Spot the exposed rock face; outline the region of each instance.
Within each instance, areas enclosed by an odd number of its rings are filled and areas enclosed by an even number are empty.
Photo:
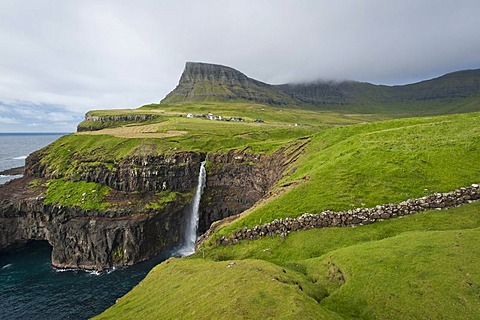
[[[106,185],[116,190],[129,192],[134,191],[142,192],[168,190],[180,192],[190,192],[196,185],[200,163],[205,156],[199,153],[187,152],[183,152],[170,155],[125,157],[118,164],[92,163],[87,162],[83,163],[84,167],[78,169],[79,175],[78,180],[90,182],[94,182]],[[37,152],[30,155],[26,160],[25,175],[35,177],[40,177],[48,179],[63,178],[63,172],[50,171],[47,164],[41,162],[41,153]]]
[[[24,167],[15,167],[17,168],[13,168],[5,170],[0,172],[0,175],[22,175],[24,171]]]
[[[53,172],[41,161],[42,152],[35,152],[26,160],[25,177],[0,187],[0,253],[12,245],[30,240],[46,240],[53,246],[52,265],[61,268],[77,268],[103,270],[108,268],[128,266],[151,257],[166,249],[180,244],[191,201],[170,202],[166,207],[156,210],[134,207],[113,207],[105,211],[83,210],[78,207],[66,207],[44,204],[44,198],[33,195],[28,186],[33,177],[48,179],[65,178],[61,172]],[[90,163],[80,170],[79,180],[100,183],[127,194],[134,192],[147,196],[155,196],[155,192],[165,189],[188,195],[182,199],[191,199],[197,183],[201,160],[207,159],[207,179],[205,191],[200,207],[200,232],[205,231],[214,221],[239,213],[253,205],[278,181],[287,165],[301,153],[305,141],[300,141],[293,148],[280,150],[270,155],[252,154],[246,150],[204,155],[192,152],[181,152],[171,155],[126,157],[117,164]]]
[[[87,113],[85,116],[85,121],[97,121],[101,122],[112,121],[143,121],[152,120],[157,118],[157,116],[148,114],[128,114],[124,115],[108,116],[94,116]]]
[[[92,131],[99,130],[110,127],[115,127],[121,124],[122,125],[129,123],[143,122],[145,121],[157,119],[159,116],[151,114],[128,114],[122,115],[100,116],[94,116],[88,113],[87,113],[83,122],[77,126],[77,132],[86,131]]]
[[[83,210],[78,207],[61,207],[57,205],[45,205],[43,197],[35,197],[28,193],[28,184],[33,177],[46,179],[63,178],[63,172],[51,172],[47,165],[41,162],[43,152],[36,152],[26,159],[25,178],[15,181],[15,187],[9,184],[0,187],[1,200],[0,207],[0,253],[13,244],[30,240],[46,240],[53,246],[52,265],[61,268],[78,268],[102,270],[107,268],[128,266],[152,257],[164,250],[179,244],[183,234],[186,216],[189,205],[188,194],[192,194],[196,185],[200,164],[205,156],[197,153],[178,153],[173,155],[128,157],[121,160],[118,164],[95,163],[86,163],[77,179],[106,185],[127,195],[133,192],[149,197],[155,198],[155,192],[163,190],[178,192],[187,195],[175,202],[170,202],[167,206],[157,210],[136,207],[135,204],[127,207],[113,207],[105,211]]]
[[[266,193],[282,176],[286,166],[286,161],[288,154],[281,150],[271,155],[263,155],[253,154],[246,152],[232,150],[225,154],[208,154],[207,159],[209,164],[207,168],[207,178],[205,191],[201,203],[201,215],[199,223],[199,231],[202,233],[207,230],[212,222],[237,214],[251,207],[256,202],[266,194]]]
[[[6,200],[0,201],[0,252],[8,250],[9,246],[31,240],[46,240],[53,246],[52,257],[52,265],[59,268],[76,268],[100,270],[128,266],[152,257],[162,251],[177,244],[180,238],[185,217],[185,208],[170,206],[159,212],[151,210],[139,214],[135,214],[127,210],[121,211],[85,211],[77,207],[63,207],[56,205],[45,205],[42,198],[36,197],[19,200],[14,202]]]

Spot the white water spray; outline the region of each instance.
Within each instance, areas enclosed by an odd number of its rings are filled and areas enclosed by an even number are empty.
[[[187,256],[193,254],[195,251],[195,247],[197,236],[197,232],[199,220],[199,210],[201,197],[205,186],[206,176],[205,161],[201,162],[198,182],[190,213],[185,232],[183,241],[184,245],[178,250],[178,253],[183,256]]]

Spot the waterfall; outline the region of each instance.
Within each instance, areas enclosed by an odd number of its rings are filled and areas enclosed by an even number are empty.
[[[183,246],[178,250],[178,253],[183,256],[187,256],[193,254],[195,251],[195,247],[197,236],[197,232],[199,220],[199,210],[201,197],[205,186],[206,176],[205,161],[201,162],[201,163],[198,181],[192,205],[186,226],[184,236],[183,242]]]

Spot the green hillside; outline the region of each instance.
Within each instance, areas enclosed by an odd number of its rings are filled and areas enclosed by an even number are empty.
[[[185,318],[208,319],[276,318],[375,319],[476,319],[480,313],[480,273],[477,268],[480,258],[477,246],[480,227],[480,207],[478,202],[444,211],[432,211],[354,228],[325,228],[291,233],[286,238],[268,237],[231,246],[222,246],[207,242],[192,257],[169,260],[156,267],[141,283],[97,318],[159,318],[172,319]],[[265,200],[239,219],[220,228],[213,236],[227,235],[241,228],[267,222],[280,217],[298,216],[305,212],[318,213],[325,209],[338,210],[401,201],[437,192],[448,191],[480,181],[477,165],[480,160],[480,113],[466,114],[392,120],[343,126],[312,126],[315,130],[303,133],[309,136],[310,142],[303,155],[292,165],[284,178],[274,188]]]
[[[170,154],[184,151],[225,153],[232,149],[269,154],[301,140],[305,147],[295,161],[287,161],[284,175],[259,202],[236,218],[217,223],[214,231],[192,257],[178,259],[170,259],[156,267],[141,283],[97,318],[234,319],[280,318],[299,319],[474,319],[480,314],[480,273],[475,266],[480,262],[477,246],[480,224],[480,206],[478,202],[442,211],[437,210],[352,228],[327,228],[293,232],[287,236],[268,237],[226,246],[217,244],[216,240],[242,229],[284,218],[331,210],[336,211],[394,203],[439,192],[447,192],[480,181],[477,165],[480,161],[480,71],[474,70],[457,72],[415,84],[389,87],[351,81],[338,83],[328,82],[275,86],[254,80],[231,68],[216,65],[188,63],[178,85],[161,103],[147,105],[135,110],[115,110],[91,111],[79,126],[79,133],[66,136],[42,151],[42,159],[52,173],[61,172],[63,176],[47,185],[47,200],[52,202],[65,190],[75,195],[73,183],[90,164],[112,166],[129,156]],[[89,207],[109,206],[107,189],[104,197],[88,203]]]
[[[436,192],[446,192],[461,186],[469,185],[479,180],[479,170],[471,164],[480,162],[480,113],[403,119],[342,127],[326,130],[314,135],[301,161],[279,185],[287,185],[299,180],[303,182],[293,189],[286,189],[282,196],[266,203],[253,212],[229,226],[228,230],[244,227],[249,227],[279,218],[297,216],[305,212],[318,213],[327,210],[344,210],[360,207],[369,207],[386,203],[397,203],[410,198],[416,198]]]

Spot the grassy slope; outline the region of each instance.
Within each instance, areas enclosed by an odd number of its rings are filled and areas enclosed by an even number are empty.
[[[305,317],[305,314],[335,318],[330,312],[347,319],[439,319],[443,318],[474,319],[480,314],[480,271],[476,267],[480,262],[477,245],[480,228],[480,204],[474,203],[446,211],[433,211],[356,228],[333,228],[304,231],[291,234],[285,239],[267,238],[231,246],[205,246],[192,258],[170,260],[174,268],[166,264],[160,265],[134,290],[101,316],[105,318],[124,318],[144,312],[144,316],[154,318],[160,311],[165,318],[190,318],[204,315],[217,318],[256,318],[265,316],[291,318]],[[286,183],[308,175],[308,180],[218,232],[223,235],[244,226],[268,221],[280,216],[292,216],[308,212],[400,201],[438,191],[445,191],[478,181],[480,116],[476,113],[429,118],[405,119],[325,130],[315,135],[308,149],[291,175],[280,183]],[[279,296],[276,279],[283,274],[291,276],[289,289]],[[226,262],[233,261],[242,269],[232,274]],[[265,274],[257,269],[268,270],[271,285],[260,280]],[[256,304],[251,301],[261,295],[265,298]],[[301,305],[305,313],[298,312],[294,305]],[[190,276],[181,273],[186,269],[190,270]],[[295,311],[289,314],[283,307]],[[204,293],[213,300],[204,299]],[[280,313],[270,313],[273,308]],[[311,301],[320,301],[312,306]]]
[[[284,270],[280,267],[267,262],[256,260],[247,260],[237,261],[233,264],[226,262],[203,261],[194,259],[183,261],[176,259],[170,259],[153,269],[143,281],[124,297],[107,313],[98,317],[98,319],[111,318],[150,319],[220,319],[224,318],[237,319],[276,319],[280,318],[301,319],[340,319],[333,312],[319,308],[316,300],[304,293],[309,291],[314,292],[314,285],[303,275],[297,272]],[[152,291],[152,288],[162,288],[159,290]],[[255,288],[255,290],[246,290],[246,288]]]
[[[480,272],[477,266],[480,260],[477,243],[480,230],[480,205],[476,203],[446,211],[433,211],[357,228],[332,228],[295,232],[282,241],[279,237],[246,242],[236,246],[207,248],[189,259],[173,259],[156,267],[141,283],[98,318],[102,319],[135,318],[216,318],[220,319],[239,318],[275,318],[296,319],[300,318],[391,319],[476,319],[480,311]],[[227,268],[231,261],[235,262],[234,266]]]
[[[189,103],[169,105],[148,105],[136,110],[102,110],[88,112],[92,116],[120,116],[130,114],[155,114],[156,119],[127,125],[98,131],[66,135],[42,150],[43,156],[41,161],[48,166],[49,173],[61,173],[61,178],[47,185],[47,202],[65,205],[78,205],[90,209],[103,209],[109,204],[102,201],[109,191],[104,188],[101,193],[94,193],[95,197],[90,197],[91,190],[100,188],[101,186],[86,185],[81,182],[72,182],[80,179],[81,173],[95,167],[101,166],[112,168],[126,156],[160,155],[183,151],[206,152],[220,152],[248,147],[251,152],[271,152],[298,138],[312,135],[333,125],[342,125],[382,119],[372,115],[348,115],[329,112],[316,112],[304,110],[279,109],[264,105],[248,103]],[[199,113],[206,114],[210,112],[227,117],[243,117],[245,122],[210,121],[205,119],[191,119],[186,117],[186,113]],[[161,136],[172,132],[181,132],[180,135],[168,137]],[[107,125],[100,122],[90,121],[84,125]],[[155,207],[161,205],[154,201],[148,206]],[[254,123],[257,118],[263,119],[265,123]],[[83,199],[83,192],[87,192],[87,197]],[[135,137],[129,136],[134,131]]]
[[[378,117],[370,116],[343,115],[334,113],[276,109],[268,106],[255,104],[222,104],[214,103],[210,104],[152,105],[141,107],[141,111],[163,116],[154,126],[150,120],[148,125],[138,124],[133,127],[140,133],[138,138],[125,138],[104,134],[100,131],[96,131],[92,134],[72,134],[64,136],[43,150],[43,161],[54,171],[60,172],[69,177],[74,177],[91,165],[95,165],[100,162],[110,166],[128,155],[150,155],[165,154],[183,151],[210,152],[226,151],[235,148],[241,149],[248,145],[253,152],[267,152],[275,150],[287,142],[297,138],[311,135],[329,126],[349,124],[380,119]],[[247,122],[227,122],[185,118],[188,112],[205,114],[209,112],[227,117],[235,116],[244,118]],[[148,128],[147,136],[151,133],[152,127],[156,133],[167,133],[171,131],[182,131],[186,134],[165,138],[141,138],[142,128]],[[95,115],[120,115],[125,114],[126,110],[111,110],[105,111],[91,112]],[[256,118],[263,118],[266,123],[253,123]],[[303,125],[294,126],[295,122]],[[116,128],[120,133],[123,128]]]
[[[218,233],[225,234],[241,228],[267,222],[281,217],[298,216],[306,212],[317,213],[326,210],[343,210],[392,202],[396,203],[411,198],[419,197],[435,192],[444,192],[479,181],[478,168],[472,164],[480,162],[480,113],[435,117],[405,119],[330,129],[315,135],[295,171],[282,180],[281,184],[308,177],[307,181],[288,191],[282,196],[267,203],[248,215]]]

